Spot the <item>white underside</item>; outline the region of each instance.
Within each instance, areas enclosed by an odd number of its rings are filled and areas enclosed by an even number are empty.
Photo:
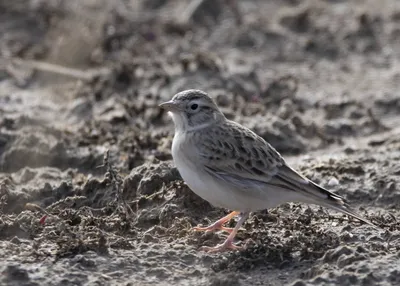
[[[172,153],[174,162],[186,184],[198,195],[215,206],[225,208],[232,210],[245,212],[254,211],[275,207],[283,203],[291,201],[305,201],[300,197],[298,197],[298,193],[292,192],[278,188],[266,188],[264,184],[256,188],[244,190],[222,180],[211,176],[196,162],[200,161],[196,157],[196,153],[187,142],[182,141],[183,137],[179,133],[175,135],[172,147]]]

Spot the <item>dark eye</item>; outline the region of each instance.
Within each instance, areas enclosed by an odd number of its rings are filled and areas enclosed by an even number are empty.
[[[193,104],[189,107],[193,110],[196,110],[198,108],[198,104]]]

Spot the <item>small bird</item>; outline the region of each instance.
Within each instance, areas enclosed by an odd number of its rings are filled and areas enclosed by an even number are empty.
[[[208,202],[215,206],[231,210],[231,213],[207,227],[194,227],[198,231],[207,231],[222,230],[230,233],[224,242],[214,247],[203,247],[202,249],[209,252],[217,252],[232,249],[243,249],[232,242],[239,229],[252,212],[272,208],[287,202],[299,202],[324,206],[354,217],[376,228],[373,224],[352,210],[342,197],[327,190],[301,175],[289,166],[278,152],[262,138],[249,129],[233,121],[227,119],[210,96],[200,90],[186,90],[176,94],[170,101],[160,104],[172,117],[175,127],[175,133],[172,144],[172,152],[173,160],[182,177],[192,191]],[[222,225],[237,215],[241,216],[234,228],[227,228]]]

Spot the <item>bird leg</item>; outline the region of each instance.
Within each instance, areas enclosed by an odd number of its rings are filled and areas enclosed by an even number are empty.
[[[207,252],[221,252],[225,251],[229,249],[240,250],[244,248],[245,247],[238,246],[234,244],[233,245],[233,240],[237,233],[237,232],[249,215],[248,211],[247,213],[242,213],[242,215],[235,227],[228,237],[223,243],[218,245],[214,247],[203,246],[201,249]]]
[[[193,230],[198,231],[204,231],[208,232],[218,230],[222,230],[230,233],[235,229],[224,227],[223,224],[225,223],[235,216],[239,215],[240,213],[241,212],[234,211],[207,227],[194,227]]]

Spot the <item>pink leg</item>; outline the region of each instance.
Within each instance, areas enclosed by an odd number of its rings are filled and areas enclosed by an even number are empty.
[[[221,252],[225,251],[229,249],[240,250],[244,248],[233,244],[233,240],[237,233],[237,232],[249,215],[249,213],[244,213],[238,222],[233,230],[225,241],[221,244],[214,247],[210,247],[204,246],[201,249],[207,252]]]
[[[194,227],[193,230],[198,231],[203,231],[210,232],[208,231],[222,230],[230,233],[234,230],[232,228],[228,228],[223,226],[224,222],[225,223],[235,216],[236,216],[240,214],[240,212],[234,211],[220,219],[211,225],[207,227]]]

